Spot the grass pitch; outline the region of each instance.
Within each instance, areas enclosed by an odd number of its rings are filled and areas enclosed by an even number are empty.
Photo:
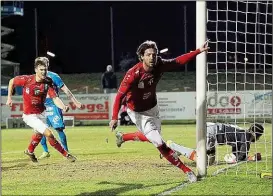
[[[262,153],[262,162],[245,163],[229,169],[213,177],[213,173],[227,167],[223,162],[219,161],[219,165],[208,167],[208,177],[193,184],[187,184],[181,189],[173,189],[180,185],[187,182],[186,176],[178,169],[169,164],[165,159],[160,159],[158,151],[152,144],[145,142],[128,142],[123,144],[121,148],[116,147],[114,134],[109,131],[108,127],[97,126],[83,127],[67,128],[66,132],[71,153],[77,156],[78,160],[74,163],[69,162],[50,146],[51,157],[44,160],[40,160],[38,164],[34,164],[23,154],[23,150],[27,148],[32,132],[30,129],[6,129],[2,130],[2,195],[157,195],[165,192],[169,190],[172,195],[272,195],[272,180],[258,177],[261,171],[272,172],[272,135],[271,125],[266,126],[266,134],[257,145],[251,147],[251,153],[255,152],[255,148]],[[170,139],[189,147],[195,148],[195,125],[163,125],[163,138],[166,140]],[[232,149],[226,146],[217,148],[219,160],[223,160],[223,156]],[[119,127],[119,130],[126,132],[132,132],[137,129],[133,126],[128,127]],[[182,158],[195,171],[195,164],[187,160]],[[41,146],[36,147],[36,155],[39,156],[42,152]]]

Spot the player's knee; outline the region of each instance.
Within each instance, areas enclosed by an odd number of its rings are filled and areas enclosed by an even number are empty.
[[[54,138],[54,136],[51,130],[50,129],[46,129],[44,132],[44,136],[47,138]]]
[[[146,134],[145,135],[148,140],[156,147],[158,148],[159,147],[163,145],[164,143],[164,142],[161,136],[158,132],[159,131],[152,131]]]

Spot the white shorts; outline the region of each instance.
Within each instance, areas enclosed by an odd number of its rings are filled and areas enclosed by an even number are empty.
[[[44,133],[44,132],[48,127],[45,122],[46,120],[45,116],[42,112],[42,114],[23,114],[23,121],[29,126],[34,129],[34,131],[38,132],[42,134]]]
[[[156,104],[156,106],[149,110],[142,112],[137,112],[133,111],[128,108],[127,107],[127,112],[131,119],[134,124],[136,124],[137,127],[147,138],[151,142],[157,147],[162,145],[164,141],[163,140],[161,136],[161,119],[160,119],[158,106]]]

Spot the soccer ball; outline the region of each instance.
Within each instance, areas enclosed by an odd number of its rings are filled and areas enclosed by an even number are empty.
[[[228,154],[226,154],[224,158],[224,160],[227,161],[225,162],[229,164],[236,163],[236,156],[232,153]]]

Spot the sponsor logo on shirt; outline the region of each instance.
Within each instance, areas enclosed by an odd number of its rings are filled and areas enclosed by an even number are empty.
[[[144,100],[148,99],[151,95],[151,92],[147,92],[149,93],[144,93],[143,97],[143,101]]]
[[[61,119],[57,116],[54,116],[53,121],[54,125],[55,124]]]
[[[138,83],[138,88],[142,88],[143,90],[144,86],[144,82],[142,81]]]
[[[26,93],[29,94],[29,88],[26,88]]]

